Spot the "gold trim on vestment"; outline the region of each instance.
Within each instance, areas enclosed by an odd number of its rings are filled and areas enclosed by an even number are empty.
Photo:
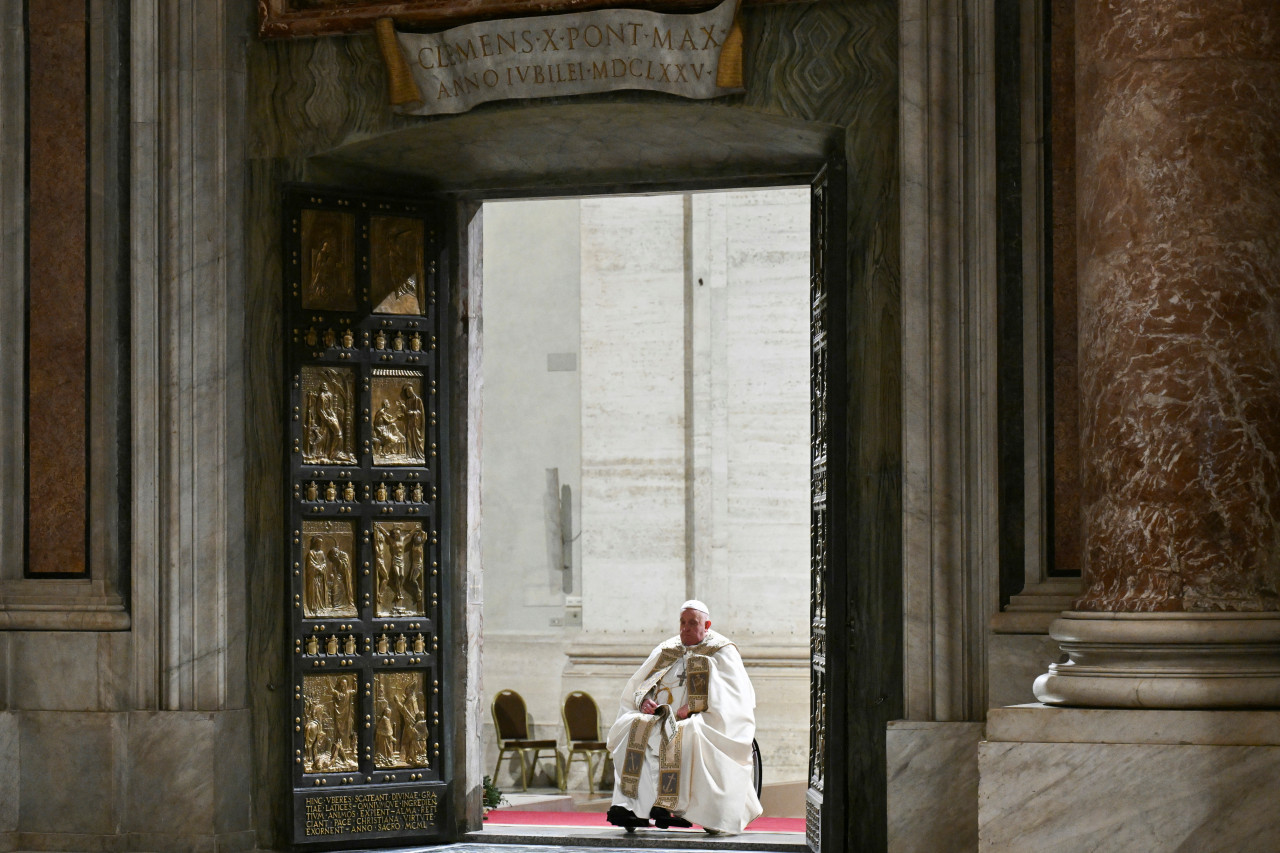
[[[683,726],[676,725],[674,735],[668,738],[665,725],[659,749],[659,764],[657,794],[655,806],[672,810],[676,809],[680,788],[681,761]]]
[[[677,636],[663,643],[653,668],[634,694],[635,705],[639,708],[644,699],[679,659],[687,655],[695,655],[707,658],[733,643],[721,635],[709,632],[702,642],[694,646],[684,646]]]
[[[632,799],[638,798],[639,782],[640,773],[644,765],[647,745],[652,726],[659,720],[659,716],[641,715],[631,723],[621,773],[621,790],[624,795]]]
[[[688,708],[690,713],[705,712],[708,708],[708,698],[709,678],[711,669],[709,656],[691,653],[686,662],[686,683],[688,698]]]

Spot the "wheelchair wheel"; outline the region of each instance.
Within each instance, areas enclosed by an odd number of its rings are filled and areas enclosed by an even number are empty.
[[[753,737],[752,749],[753,783],[755,792],[758,798],[762,789],[762,759],[757,741]]]

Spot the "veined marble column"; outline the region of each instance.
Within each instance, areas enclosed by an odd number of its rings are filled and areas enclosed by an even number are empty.
[[[1280,706],[1280,236],[1280,3],[1268,0],[1082,0],[1076,6],[1080,363],[1085,594],[1051,631],[1071,658],[1036,680],[1035,693],[1044,703],[1157,708]]]

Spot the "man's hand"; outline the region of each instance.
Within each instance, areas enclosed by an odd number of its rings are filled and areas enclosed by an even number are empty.
[[[650,697],[645,697],[640,706],[640,711],[645,714],[652,714],[658,709],[658,704]]]
[[[678,709],[676,713],[676,718],[679,720],[686,720],[690,715],[689,707],[686,703]]]

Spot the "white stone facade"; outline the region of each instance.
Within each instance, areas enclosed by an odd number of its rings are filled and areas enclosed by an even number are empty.
[[[738,642],[759,694],[758,736],[771,782],[803,780],[808,750],[808,312],[809,192],[798,189],[489,204],[484,208],[484,312],[481,533],[484,586],[484,691],[489,700],[498,689],[516,689],[525,697],[540,738],[560,731],[560,702],[570,689],[588,690],[601,706],[602,726],[612,722],[621,686],[655,642],[675,633],[679,603],[691,596],[710,603],[715,626]],[[571,531],[562,531],[558,496],[563,485],[572,493]],[[487,769],[497,755],[490,727],[485,727]],[[565,570],[562,540],[572,551]]]

